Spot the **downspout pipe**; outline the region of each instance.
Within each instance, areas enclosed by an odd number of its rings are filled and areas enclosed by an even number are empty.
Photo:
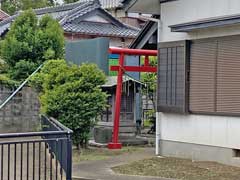
[[[161,155],[160,147],[161,145],[160,141],[161,139],[161,114],[160,112],[156,112],[156,143],[155,143],[156,145],[155,152],[156,150],[155,154],[157,155]],[[162,26],[161,15],[160,18],[158,21],[158,43],[161,42],[161,30]],[[157,87],[157,91],[158,93],[158,89]]]
[[[155,154],[157,155],[161,155],[160,148],[161,132],[161,119],[160,119],[161,117],[160,112],[156,112],[156,132],[155,147],[156,145],[155,150]],[[142,16],[141,14],[140,18],[150,21],[152,21],[158,23],[158,43],[161,42],[161,32],[162,24],[161,17],[160,15],[160,19],[157,19],[152,17]]]
[[[0,106],[0,110],[15,96],[25,85],[30,79],[33,75],[34,75],[42,68],[43,64],[39,66],[26,80],[22,82],[20,86],[5,100]]]

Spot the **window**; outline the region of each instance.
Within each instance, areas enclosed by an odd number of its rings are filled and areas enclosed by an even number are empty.
[[[159,45],[159,49],[158,72],[158,93],[157,98],[158,108],[158,112],[167,112],[184,113],[188,113],[188,88],[187,77],[188,73],[189,51],[189,41],[178,41],[180,42],[160,43]]]
[[[233,157],[238,158],[240,158],[240,150],[238,149],[233,149]]]
[[[215,112],[216,110],[215,103],[216,93],[215,95],[216,69],[216,54],[217,42],[215,41],[198,42],[196,41],[197,42],[192,42],[191,46],[190,61],[190,98],[189,96],[190,102],[190,111],[195,112]]]
[[[202,113],[227,114],[231,115],[236,114],[240,114],[240,36],[232,36],[230,37],[225,37],[208,39],[200,40],[193,41],[191,45],[190,62],[190,111],[194,113]]]

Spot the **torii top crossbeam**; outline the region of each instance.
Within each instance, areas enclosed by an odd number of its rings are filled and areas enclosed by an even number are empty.
[[[109,68],[113,71],[118,71],[117,85],[116,94],[116,100],[114,118],[114,125],[112,142],[108,144],[108,148],[111,149],[121,149],[122,145],[122,144],[118,142],[119,127],[120,117],[121,100],[122,88],[123,75],[125,71],[136,72],[149,72],[153,73],[157,72],[157,67],[151,66],[149,62],[149,56],[157,56],[158,52],[157,50],[150,50],[132,49],[114,48],[110,48],[109,51],[110,54],[119,54],[120,56],[119,61],[119,65],[117,66],[112,66]],[[128,55],[145,56],[144,62],[144,66],[125,66],[124,64],[125,56]]]
[[[157,56],[157,51],[155,50],[150,50],[134,49],[118,48],[109,48],[109,53],[112,54],[121,54],[123,53],[125,55],[131,55],[146,56],[144,55],[149,56]]]

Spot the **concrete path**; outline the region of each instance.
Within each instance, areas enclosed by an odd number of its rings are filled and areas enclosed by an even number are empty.
[[[116,156],[106,160],[92,161],[87,161],[76,164],[73,165],[73,180],[167,180],[163,178],[152,177],[132,176],[115,174],[111,169],[113,167],[145,159],[149,158],[154,157],[154,149],[152,148],[147,148],[143,150],[145,151],[136,152],[129,154],[122,155]]]

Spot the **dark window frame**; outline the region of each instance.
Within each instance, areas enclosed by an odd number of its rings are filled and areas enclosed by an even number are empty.
[[[160,112],[175,113],[188,114],[189,112],[189,77],[190,57],[190,41],[186,40],[184,41],[164,42],[158,44],[159,55],[158,62],[158,74],[157,93],[158,91],[157,100],[157,111]],[[183,102],[184,101],[182,106],[173,106],[165,104],[165,105],[160,104],[160,92],[159,94],[160,88],[160,77],[159,79],[160,73],[160,68],[161,64],[160,61],[160,57],[161,49],[166,48],[176,48],[176,51],[178,47],[183,47],[183,51],[184,53],[182,59],[183,57],[184,65],[184,69],[183,76],[184,74],[183,81],[183,88],[184,88],[183,92],[184,94],[182,98],[183,98]]]
[[[175,46],[180,44],[180,45],[185,43],[185,63],[186,61],[185,68],[186,66],[185,73],[185,112],[182,111],[182,108],[178,108],[169,106],[168,107],[160,106],[157,104],[157,111],[160,112],[173,113],[192,114],[201,115],[205,115],[216,116],[214,115],[221,116],[226,116],[239,117],[240,113],[226,112],[216,112],[196,111],[191,111],[190,108],[190,104],[189,100],[190,96],[190,64],[191,44],[194,43],[198,43],[210,41],[229,40],[235,40],[237,36],[239,39],[240,35],[232,35],[228,36],[216,37],[205,38],[188,41],[165,42],[158,44],[158,48],[171,47],[175,45]],[[157,88],[157,92],[159,92],[159,82],[158,80]],[[158,78],[159,76],[159,66],[158,68]],[[159,97],[157,95],[157,102],[158,104],[158,99]]]

